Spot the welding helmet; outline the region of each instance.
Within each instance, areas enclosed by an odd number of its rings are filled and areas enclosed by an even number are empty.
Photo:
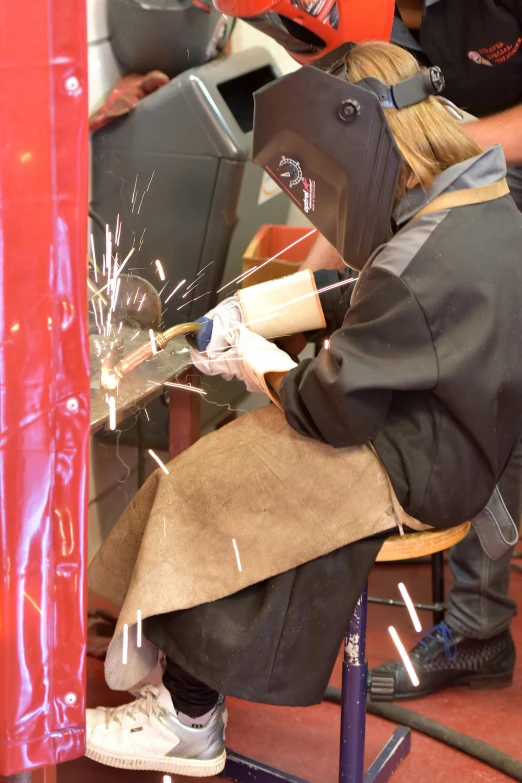
[[[418,74],[390,87],[373,76],[353,84],[346,80],[346,65],[343,60],[332,74],[314,66],[307,66],[255,92],[253,161],[268,173],[317,229],[337,250],[348,266],[360,270],[375,248],[390,238],[391,216],[402,163],[402,157],[384,112],[385,108],[403,109],[443,90],[444,80],[439,68],[422,69]]]
[[[198,66],[212,59],[225,48],[234,22],[227,19],[213,7],[211,0],[108,0],[107,15],[111,44],[117,58],[130,72],[146,74],[153,70],[161,71],[171,78],[190,68]]]
[[[359,43],[372,40],[390,40],[395,5],[394,0],[213,0],[215,7],[224,14],[231,17],[237,17],[269,36],[284,47],[293,58],[302,64],[308,64],[338,48],[347,41]]]

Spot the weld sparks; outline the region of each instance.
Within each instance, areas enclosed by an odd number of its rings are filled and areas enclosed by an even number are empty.
[[[218,289],[217,293],[219,293],[226,288],[236,282],[244,280],[247,277],[265,266],[282,255],[288,250],[295,246],[317,232],[315,228],[298,239],[270,258],[262,264],[243,274]]]
[[[190,391],[195,392],[201,395],[206,395],[207,391],[199,387],[196,387],[189,384],[184,384],[172,382],[164,382],[162,385],[175,388],[185,389]]]
[[[404,584],[399,582],[398,586],[411,618],[414,628],[416,632],[422,632],[422,627],[418,616],[410,596]]]
[[[166,475],[169,475],[169,472],[167,468],[160,458],[158,457],[152,449],[149,449],[148,452],[157,463]]]
[[[180,288],[186,281],[187,280],[181,280],[176,287],[166,299],[165,304],[171,299]]]
[[[126,666],[128,659],[128,624],[124,624],[123,631],[123,639],[122,660],[122,664]]]
[[[137,647],[141,649],[142,643],[142,614],[141,610],[137,610]]]
[[[164,282],[166,278],[165,279],[165,275],[163,267],[161,262],[159,259],[155,261],[156,268],[161,281]]]
[[[412,683],[416,688],[419,684],[419,680],[410,660],[407,652],[399,637],[397,632],[392,625],[388,629],[391,636],[403,661],[405,667],[411,680]]]
[[[152,354],[155,355],[157,354],[157,348],[155,335],[153,330],[149,328],[149,334],[151,345],[152,350]]]
[[[233,546],[235,551],[236,558],[239,572],[242,572],[242,567],[239,554],[238,548],[235,539],[232,539]]]

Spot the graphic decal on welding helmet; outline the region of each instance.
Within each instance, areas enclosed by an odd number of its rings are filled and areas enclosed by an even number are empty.
[[[306,213],[315,210],[315,187],[316,183],[313,179],[304,177],[302,171],[300,163],[294,159],[287,157],[283,155],[278,166],[277,173],[278,177],[287,190],[292,189],[300,185],[302,186],[302,195],[300,201]],[[295,193],[291,193],[292,197],[300,203]]]
[[[303,178],[300,163],[294,160],[283,156],[282,157],[278,167],[278,174],[287,185],[291,188],[301,183]]]

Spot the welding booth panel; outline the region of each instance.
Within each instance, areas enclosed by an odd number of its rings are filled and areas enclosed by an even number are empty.
[[[86,12],[84,0],[2,0],[0,30],[0,104],[3,112],[0,127],[0,410],[1,421],[0,470],[0,775],[8,775],[78,757],[84,750],[86,608],[84,581],[89,415],[89,373],[86,301],[86,241],[88,169]]]
[[[110,226],[115,227],[118,214],[123,223],[118,251],[121,258],[125,257],[134,243],[137,249],[128,268],[161,288],[154,262],[161,259],[168,280],[173,287],[184,278],[189,285],[201,271],[201,280],[192,290],[190,299],[198,300],[178,310],[185,302],[175,297],[164,315],[164,327],[199,317],[214,306],[225,268],[232,277],[240,273],[242,253],[262,223],[285,223],[289,207],[286,197],[276,189],[266,194],[266,176],[250,162],[254,111],[253,92],[280,76],[269,54],[262,49],[253,49],[215,60],[184,72],[156,92],[144,98],[132,113],[94,134],[92,140],[92,207]],[[98,230],[94,234],[97,257],[101,260],[106,237]],[[232,245],[231,240],[237,222],[238,226]]]

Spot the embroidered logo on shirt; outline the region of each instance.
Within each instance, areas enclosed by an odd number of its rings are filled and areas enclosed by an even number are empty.
[[[477,52],[473,50],[468,52],[468,58],[477,64],[489,66],[490,67],[494,64],[502,64],[508,60],[516,54],[522,43],[522,37],[519,37],[514,44],[506,44],[503,42],[499,42],[489,47],[479,49]]]

